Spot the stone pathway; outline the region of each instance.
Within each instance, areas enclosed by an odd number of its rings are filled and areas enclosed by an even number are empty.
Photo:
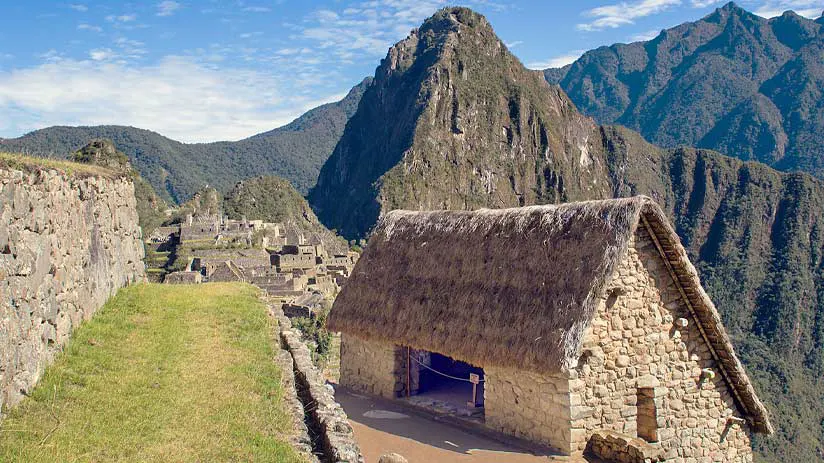
[[[545,455],[535,455],[514,445],[507,445],[485,437],[471,433],[454,425],[433,420],[411,412],[398,403],[365,396],[340,389],[336,393],[336,399],[343,407],[355,432],[355,436],[367,463],[376,462],[380,455],[393,452],[403,455],[410,463],[421,462],[429,463],[452,462],[495,463],[499,462],[526,463],[557,461]]]

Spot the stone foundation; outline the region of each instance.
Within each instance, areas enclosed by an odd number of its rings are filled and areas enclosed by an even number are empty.
[[[143,260],[144,250],[137,216],[133,184],[125,178],[79,177],[63,174],[53,170],[33,172],[0,169],[0,410],[21,400],[37,382],[46,366],[69,338],[71,331],[84,320],[89,319],[101,305],[122,286],[145,278]]]
[[[563,453],[570,453],[571,428],[569,380],[563,377],[542,375],[516,370],[487,367],[484,369],[485,377],[484,400],[486,425],[494,430],[553,447]]]
[[[344,333],[341,338],[340,384],[353,390],[389,398],[395,398],[405,394],[405,381],[400,380],[405,374],[405,363],[406,359],[405,350],[392,345],[371,341],[365,341]],[[404,370],[400,371],[402,362]]]
[[[656,447],[641,439],[606,431],[600,431],[593,434],[590,438],[587,448],[587,453],[604,461],[610,462],[633,463],[652,463],[664,461],[661,449]]]

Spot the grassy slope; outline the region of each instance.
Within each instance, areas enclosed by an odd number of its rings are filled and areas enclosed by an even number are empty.
[[[68,175],[79,176],[83,177],[88,176],[99,176],[109,178],[114,178],[120,174],[104,167],[93,165],[77,163],[58,159],[47,159],[28,156],[21,154],[4,152],[0,151],[0,167],[5,168],[17,169],[28,172],[44,169],[54,169],[63,172]]]
[[[291,433],[290,420],[281,403],[280,372],[273,362],[273,329],[253,286],[235,284],[210,284],[195,286],[140,285],[123,289],[91,320],[77,330],[67,348],[46,373],[33,395],[11,411],[0,429],[0,462],[104,461],[300,461],[284,438]]]

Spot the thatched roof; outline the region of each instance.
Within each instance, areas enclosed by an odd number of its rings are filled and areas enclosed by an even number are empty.
[[[720,316],[700,284],[698,276],[678,238],[660,208],[648,197],[631,198],[496,210],[411,212],[391,211],[381,220],[330,313],[329,328],[362,338],[381,341],[442,353],[473,364],[505,366],[540,372],[562,372],[574,367],[580,355],[584,332],[594,317],[596,306],[638,226],[646,226],[657,243],[694,316],[742,410],[758,432],[773,432],[765,408],[757,397],[721,323]]]

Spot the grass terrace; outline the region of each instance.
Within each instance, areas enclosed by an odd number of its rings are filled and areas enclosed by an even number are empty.
[[[32,395],[12,410],[0,425],[0,462],[73,462],[77,461],[168,462],[248,461],[263,462],[301,462],[286,440],[292,432],[291,420],[282,401],[281,372],[273,361],[275,341],[272,322],[252,286],[243,284],[212,284],[185,286],[146,284],[124,288],[90,320],[77,329],[65,350],[49,369]]]
[[[21,170],[25,172],[34,172],[40,170],[54,169],[65,173],[70,176],[86,177],[91,176],[111,178],[117,177],[121,174],[114,171],[97,165],[76,163],[64,160],[29,156],[21,154],[0,152],[0,168],[8,168]]]

